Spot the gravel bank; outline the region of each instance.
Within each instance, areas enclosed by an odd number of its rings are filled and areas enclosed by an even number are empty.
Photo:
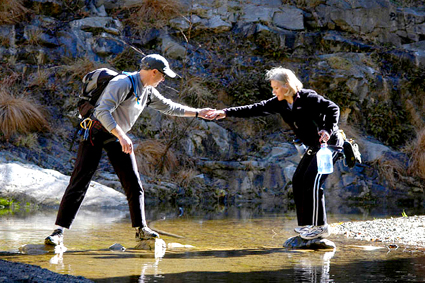
[[[404,217],[384,219],[379,219],[368,221],[345,222],[340,224],[332,224],[332,233],[345,235],[350,238],[367,241],[388,243],[387,246],[394,245],[398,246],[399,244],[410,248],[425,249],[425,216],[412,216],[410,217]]]
[[[53,283],[51,282],[59,283],[63,282],[70,283],[94,283],[92,281],[80,276],[62,275],[34,265],[25,264],[21,263],[5,261],[6,260],[0,260],[0,283],[9,283],[22,282]]]

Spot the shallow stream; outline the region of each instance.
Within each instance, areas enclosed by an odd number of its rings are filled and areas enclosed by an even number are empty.
[[[149,224],[153,228],[183,236],[184,238],[161,236],[167,247],[161,251],[135,249],[137,243],[134,238],[135,233],[130,224],[128,212],[124,210],[104,210],[94,211],[82,208],[71,230],[66,230],[64,242],[67,251],[46,249],[43,244],[44,238],[52,232],[56,214],[56,210],[40,211],[5,215],[0,218],[0,259],[37,265],[58,273],[85,277],[96,282],[385,282],[425,282],[425,255],[421,252],[408,252],[402,248],[390,249],[383,243],[361,242],[335,235],[328,237],[338,247],[334,250],[321,250],[317,251],[284,249],[282,245],[287,239],[296,235],[293,230],[296,225],[295,212],[281,212],[239,207],[230,207],[208,212],[192,210],[189,214],[180,208],[163,211],[159,209],[149,215],[149,219],[157,219]],[[358,220],[370,220],[375,216],[354,214],[328,214],[328,223]],[[108,249],[116,243],[126,247],[125,251]]]

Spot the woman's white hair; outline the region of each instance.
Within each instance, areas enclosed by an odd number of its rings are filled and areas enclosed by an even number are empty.
[[[303,88],[303,84],[301,82],[291,70],[283,68],[284,67],[276,67],[266,72],[266,79],[270,81],[273,80],[280,82],[283,85],[287,84],[291,92],[295,93],[302,89]]]

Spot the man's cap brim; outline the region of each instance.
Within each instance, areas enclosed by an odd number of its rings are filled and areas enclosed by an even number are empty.
[[[178,76],[176,73],[169,68],[164,68],[163,71],[167,76],[171,78],[176,78],[174,77]]]

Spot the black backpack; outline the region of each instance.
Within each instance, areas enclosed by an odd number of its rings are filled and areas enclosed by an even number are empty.
[[[81,94],[79,95],[78,108],[80,118],[84,119],[88,117],[93,113],[95,104],[110,81],[114,78],[121,74],[107,68],[99,68],[88,73],[82,78],[83,85]],[[135,82],[134,82],[132,77],[128,76],[131,82],[131,90],[127,95],[125,99],[130,98],[134,91]],[[122,73],[127,75],[124,71]]]
[[[361,163],[361,154],[359,148],[359,147],[356,141],[350,138],[350,139],[347,138],[345,133],[343,130],[339,130],[342,136],[344,141],[343,146],[343,151],[345,159],[345,165],[349,167],[349,168],[353,168],[356,164],[357,163]]]

